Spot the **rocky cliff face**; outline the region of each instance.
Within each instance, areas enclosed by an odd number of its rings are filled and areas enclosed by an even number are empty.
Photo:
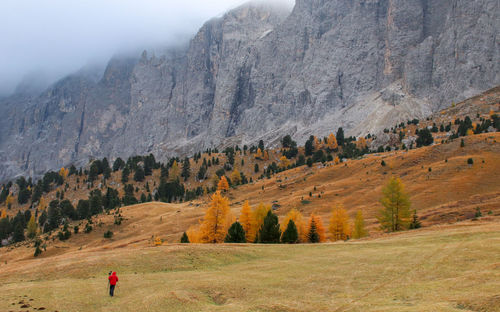
[[[119,58],[112,59],[100,80],[87,73],[78,73],[60,81],[38,96],[16,95],[0,101],[2,112],[0,119],[0,180],[21,173],[33,175],[71,163],[84,164],[92,157],[125,157],[135,154],[153,153],[161,159],[174,154],[185,154],[221,144],[236,143],[253,143],[262,138],[271,143],[287,132],[302,142],[311,133],[323,135],[342,125],[353,135],[373,132],[407,118],[422,117],[434,111],[499,84],[500,47],[496,34],[500,28],[498,0],[441,0],[297,0],[293,12],[287,13],[264,5],[246,5],[206,23],[186,47],[170,51],[159,57],[144,54],[136,60]]]

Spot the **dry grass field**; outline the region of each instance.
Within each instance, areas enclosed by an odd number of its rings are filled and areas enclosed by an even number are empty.
[[[500,311],[500,132],[468,136],[451,142],[406,151],[402,150],[369,155],[337,164],[330,162],[295,168],[258,180],[264,166],[279,158],[279,150],[271,151],[268,162],[257,160],[251,155],[237,155],[236,163],[245,163],[241,170],[255,181],[232,189],[227,193],[233,215],[239,216],[243,201],[248,200],[253,208],[260,203],[271,205],[281,221],[291,208],[301,211],[307,219],[312,212],[321,215],[327,229],[333,205],[342,203],[352,220],[358,210],[363,212],[370,238],[337,243],[290,245],[178,245],[183,232],[202,218],[209,199],[207,195],[189,202],[170,204],[154,202],[119,208],[124,219],[121,225],[114,224],[114,214],[103,214],[93,217],[93,232],[86,234],[81,232],[87,221],[71,222],[70,229],[79,224],[80,232],[66,241],[59,241],[54,233],[42,235],[47,250],[34,259],[33,240],[0,248],[0,311],[282,311]],[[400,176],[424,227],[418,230],[389,234],[381,233],[376,217],[382,207],[379,202],[382,187],[391,176]],[[435,115],[428,123],[450,121],[457,117],[487,115],[492,108],[499,112],[500,87]],[[69,176],[65,195],[75,206],[79,199],[87,199],[90,189],[81,177]],[[109,270],[117,270],[120,280],[116,298],[108,298],[106,277]],[[130,181],[141,195],[147,182],[152,190],[159,181],[159,169],[143,182]],[[211,180],[199,181],[193,176],[184,183],[188,189],[212,184]],[[108,183],[123,194],[120,172],[115,172]],[[165,245],[153,247],[153,239],[157,236],[163,239]],[[47,202],[56,198],[57,189],[45,195]],[[14,204],[8,215],[27,208]],[[194,176],[201,164],[193,161],[191,168]],[[108,229],[115,234],[110,240],[102,236]],[[252,170],[256,162],[261,168],[258,174]],[[211,166],[208,176],[214,176],[216,168]],[[476,221],[477,208],[484,215]],[[469,158],[473,159],[473,165],[466,163]]]
[[[29,258],[6,262],[4,258],[0,267],[0,311],[63,311],[481,311],[500,311],[500,221],[493,219],[489,221],[463,222],[454,225],[434,226],[423,229],[357,241],[310,245],[187,245],[173,244],[155,247],[133,243],[132,237],[115,238],[113,243],[68,250],[64,253],[38,259]],[[120,280],[115,298],[108,297],[106,279],[108,270],[117,270]]]

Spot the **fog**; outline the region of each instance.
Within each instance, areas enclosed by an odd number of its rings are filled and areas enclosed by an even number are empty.
[[[75,1],[60,0],[0,0],[0,96],[12,93],[21,81],[40,87],[44,87],[61,77],[89,65],[104,65],[114,53],[136,53],[140,50],[178,45],[186,42],[204,22],[246,2],[245,0],[90,0]],[[293,6],[294,0],[277,0],[289,7]]]

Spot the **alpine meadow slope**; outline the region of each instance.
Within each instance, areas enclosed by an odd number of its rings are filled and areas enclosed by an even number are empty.
[[[272,145],[285,133],[293,135],[301,145],[310,134],[325,135],[333,128],[343,127],[352,135],[375,133],[387,125],[413,118],[425,117],[435,111],[500,84],[500,49],[496,33],[500,27],[500,8],[497,0],[468,1],[352,0],[297,0],[292,12],[261,4],[247,4],[205,24],[187,46],[173,48],[158,56],[146,52],[136,58],[116,57],[110,61],[104,73],[84,69],[59,81],[40,94],[16,94],[0,101],[0,180],[6,180],[20,174],[35,176],[73,163],[78,166],[85,165],[90,158],[112,158],[152,153],[162,160],[171,155],[183,155],[226,144],[248,144],[263,139]]]

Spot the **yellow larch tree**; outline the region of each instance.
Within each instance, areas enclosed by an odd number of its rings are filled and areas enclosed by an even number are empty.
[[[314,146],[313,144],[315,150],[321,149],[322,145],[321,141],[316,137],[314,137],[314,143],[313,141]]]
[[[329,137],[328,135],[327,144],[329,149],[333,150],[337,148],[338,148],[338,144],[335,135],[332,133],[330,133]]]
[[[286,215],[284,220],[281,224],[281,229],[282,233],[284,233],[290,221],[293,220],[296,226],[298,234],[299,240],[301,242],[307,242],[307,233],[305,221],[302,214],[296,209],[292,209]]]
[[[354,227],[352,236],[356,239],[362,238],[368,236],[368,233],[365,228],[365,224],[363,216],[361,211],[358,211],[355,218]]]
[[[47,204],[45,198],[42,196],[39,201],[37,209],[40,211],[45,210],[47,208]]]
[[[241,175],[238,169],[235,168],[231,174],[231,178],[232,184],[237,185],[239,185],[241,182]],[[227,180],[226,181],[227,183]]]
[[[212,195],[211,202],[209,206],[206,211],[204,218],[200,227],[202,237],[201,238],[202,242],[207,243],[223,243],[226,235],[228,227],[228,218],[230,217],[229,200],[225,197],[221,195],[220,191],[218,191]]]
[[[280,159],[279,164],[279,165],[282,169],[286,169],[290,164],[290,162],[287,157],[283,155]]]
[[[391,177],[382,190],[383,195],[379,202],[385,207],[380,212],[378,218],[382,229],[391,232],[403,230],[408,228],[410,224],[411,214],[410,210],[411,204],[409,196],[405,191],[404,185],[399,177]]]
[[[351,227],[348,215],[342,204],[338,204],[332,211],[332,215],[330,221],[329,230],[332,236],[332,240],[335,241],[341,240],[345,240],[349,238],[351,234]]]
[[[259,203],[259,204],[252,212],[251,218],[252,224],[252,226],[249,235],[250,242],[254,242],[257,234],[264,221],[265,217],[266,217],[269,210],[271,210],[271,206],[269,205],[264,205],[263,203]]]
[[[265,160],[269,160],[269,153],[266,149],[263,154],[263,159]]]
[[[30,219],[27,225],[27,234],[28,238],[33,238],[36,236],[37,232],[37,224],[35,220],[35,216],[33,215],[31,215]]]
[[[218,185],[217,186],[217,191],[222,191],[226,192],[229,191],[229,185],[227,180],[225,176],[222,176],[219,181]]]
[[[175,181],[175,180],[179,179],[180,170],[178,164],[176,160],[175,159],[169,171],[169,178],[171,181]]]
[[[1,219],[2,217],[2,219],[7,217],[6,209],[4,209],[6,208],[2,209],[0,216]]]
[[[252,242],[251,240],[252,220],[252,213],[250,205],[248,201],[249,200],[246,200],[243,205],[239,219],[239,222],[242,226],[245,232],[245,235],[247,242]]]
[[[10,193],[7,197],[5,202],[6,206],[7,206],[11,205],[14,201],[14,198]]]
[[[470,128],[469,128],[466,133],[467,136],[472,136],[474,133],[472,129]]]

